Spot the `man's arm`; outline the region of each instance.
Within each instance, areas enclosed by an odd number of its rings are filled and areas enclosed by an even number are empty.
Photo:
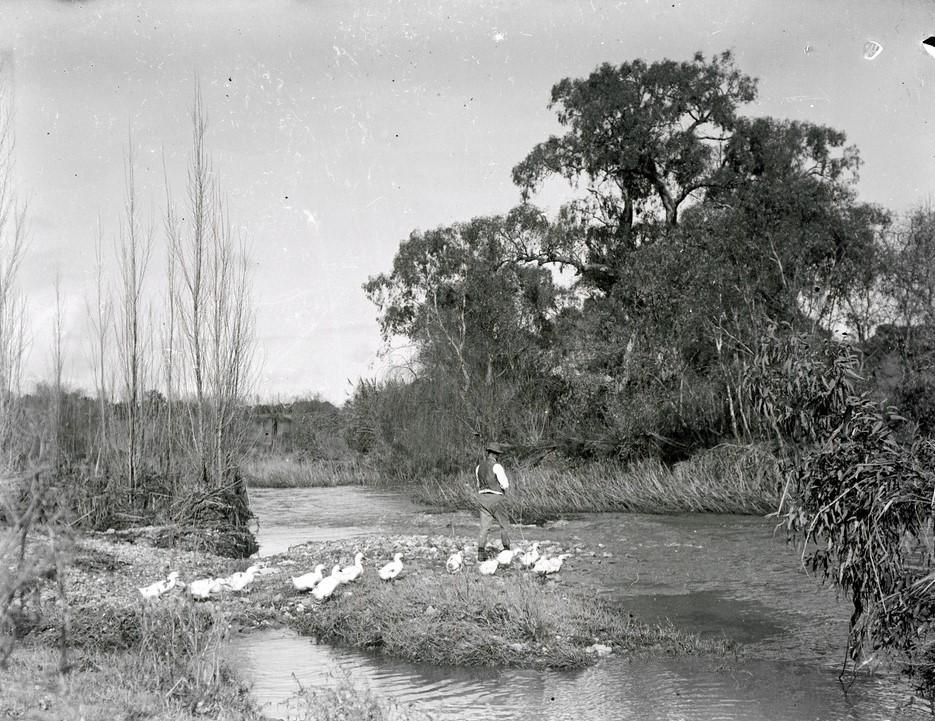
[[[507,490],[509,487],[509,482],[506,474],[504,469],[502,465],[496,462],[493,467],[493,471],[500,485],[503,490]]]

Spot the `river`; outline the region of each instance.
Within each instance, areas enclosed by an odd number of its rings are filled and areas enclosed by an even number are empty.
[[[845,695],[837,679],[847,630],[848,606],[815,579],[807,576],[772,520],[748,516],[701,514],[658,516],[643,514],[585,514],[542,527],[517,527],[517,541],[552,540],[601,561],[577,572],[572,555],[561,575],[563,583],[587,583],[643,620],[668,622],[706,636],[725,636],[745,646],[740,660],[700,658],[604,659],[594,667],[577,672],[437,668],[399,662],[379,656],[331,648],[282,630],[253,633],[233,641],[239,671],[253,683],[252,693],[272,717],[289,717],[289,699],[299,687],[333,683],[335,672],[435,719],[490,718],[700,720],[748,721],[797,719],[874,721],[932,718],[918,698],[909,707],[910,689],[894,672],[863,673]],[[260,556],[276,553],[302,541],[349,538],[374,533],[474,535],[476,521],[469,513],[430,513],[398,494],[346,487],[331,489],[251,489],[251,504],[259,520]]]

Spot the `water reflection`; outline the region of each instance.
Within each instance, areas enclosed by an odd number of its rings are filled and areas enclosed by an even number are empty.
[[[262,557],[284,552],[291,546],[310,541],[325,541],[353,537],[381,531],[390,526],[402,524],[425,509],[400,494],[353,487],[315,488],[281,489],[254,488],[249,491],[251,509],[258,520],[257,539],[259,546],[258,555]]]
[[[438,719],[502,719],[533,718],[555,721],[607,720],[686,721],[787,721],[791,719],[831,721],[876,721],[932,718],[923,708],[903,708],[907,690],[889,677],[862,678],[845,697],[833,672],[809,666],[750,660],[734,666],[715,659],[609,659],[580,672],[539,672],[519,670],[455,669],[399,662],[368,655],[332,649],[286,631],[269,631],[238,638],[231,647],[241,673],[254,681],[253,694],[268,716],[283,718],[295,717],[295,704],[288,702],[300,685],[313,687],[336,683],[334,669],[385,698]]]
[[[614,600],[641,620],[648,622],[669,622],[680,628],[688,628],[704,638],[725,638],[745,644],[766,642],[789,632],[787,626],[776,619],[773,610],[760,601],[731,598],[718,591],[697,591],[692,593],[670,594],[644,594],[628,596],[614,596]]]

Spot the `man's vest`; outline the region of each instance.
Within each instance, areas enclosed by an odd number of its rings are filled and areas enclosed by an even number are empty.
[[[503,491],[501,487],[493,468],[496,462],[486,457],[476,468],[476,475],[478,483],[478,491],[492,491],[501,495]]]

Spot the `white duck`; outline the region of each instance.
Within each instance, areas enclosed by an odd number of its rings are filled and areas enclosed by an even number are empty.
[[[313,589],[323,578],[323,574],[324,564],[318,564],[313,571],[296,577],[291,577],[292,584],[298,591],[307,591]]]
[[[447,559],[446,568],[449,573],[456,573],[462,570],[464,557],[463,551],[459,550],[454,553]]]
[[[341,569],[340,565],[335,565],[330,575],[322,579],[315,587],[312,591],[312,596],[318,601],[323,601],[331,596],[341,583]]]
[[[402,558],[402,553],[396,553],[393,560],[382,567],[379,571],[379,575],[382,580],[391,580],[396,578],[400,573],[403,567]]]
[[[144,598],[156,598],[169,591],[177,585],[178,572],[172,571],[166,579],[152,583],[149,586],[137,588]]]
[[[362,561],[364,554],[359,552],[355,555],[354,564],[344,567],[341,572],[342,583],[348,583],[357,579],[362,574],[363,570]]]
[[[504,549],[499,552],[496,557],[497,562],[501,566],[506,567],[510,565],[515,555],[515,551],[508,549]]]
[[[479,563],[477,567],[480,574],[485,575],[494,575],[498,569],[499,563],[497,558],[493,558]]]
[[[530,551],[520,554],[519,561],[522,566],[527,569],[535,564],[540,558],[539,550],[539,542],[534,542]]]
[[[235,591],[241,591],[252,582],[255,576],[260,569],[259,566],[254,565],[249,567],[244,572],[236,572],[224,579],[220,579],[221,583],[226,587]]]
[[[214,578],[205,578],[193,581],[188,585],[188,589],[193,598],[200,599],[207,599],[213,593],[219,593],[223,587],[220,579]]]
[[[561,569],[564,560],[570,554],[560,554],[558,557],[552,558],[541,557],[536,563],[533,570],[538,574],[543,576],[558,573]]]

